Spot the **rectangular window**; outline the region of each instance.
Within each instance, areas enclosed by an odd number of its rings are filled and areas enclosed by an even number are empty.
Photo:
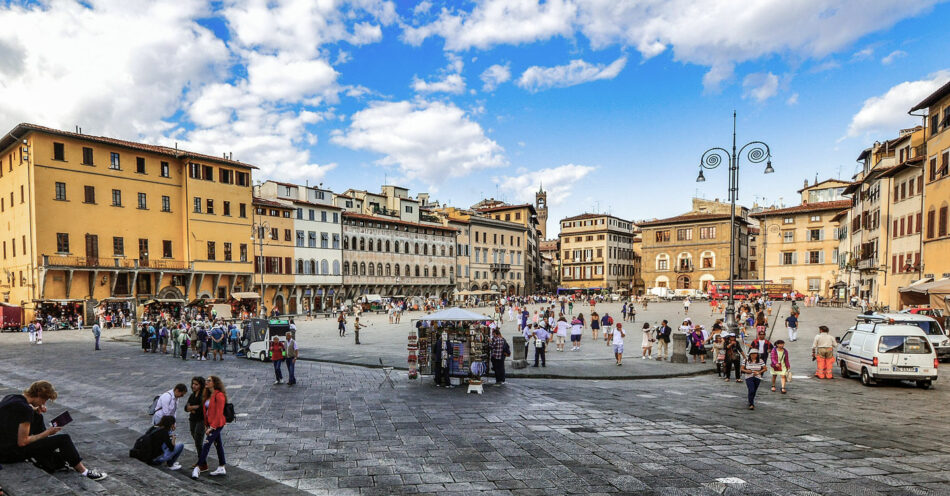
[[[716,226],[712,226],[708,227],[700,227],[700,239],[715,239],[717,236]]]
[[[823,263],[823,251],[809,251],[808,254],[808,264],[818,264]]]
[[[239,217],[244,218],[246,218],[246,204],[240,202],[239,207]]]
[[[312,231],[309,231],[308,234],[307,246],[311,248],[316,248],[317,244],[316,232]]]
[[[189,177],[195,179],[201,179],[201,165],[196,163],[189,163]]]
[[[207,199],[206,202],[206,213],[211,214],[215,213],[214,212],[214,203],[213,199]]]
[[[823,240],[823,230],[821,229],[810,229],[809,232],[809,241],[819,241]]]
[[[214,260],[216,259],[215,250],[215,242],[211,241],[207,241],[207,260]]]
[[[145,158],[143,157],[136,157],[136,173],[143,174],[147,173],[146,172]]]
[[[197,213],[201,213],[202,211],[202,205],[201,198],[199,197],[194,197],[194,212]]]
[[[55,182],[55,200],[66,201],[66,186],[64,182]],[[11,198],[11,207],[13,202]]]
[[[232,261],[232,254],[231,243],[229,242],[225,242],[224,244],[223,242],[223,247],[224,253],[223,251],[224,260],[227,261]]]
[[[116,170],[121,170],[120,165],[120,157],[119,153],[111,152],[110,155],[110,164],[109,168]]]
[[[239,260],[242,262],[247,262],[247,244],[240,244],[239,247]]]
[[[82,165],[94,165],[93,158],[93,149],[90,147],[82,147]]]
[[[202,179],[208,181],[213,181],[213,170],[214,170],[212,166],[202,166]]]
[[[226,184],[234,184],[234,171],[228,169],[220,168],[219,171],[219,182]]]
[[[95,190],[94,186],[90,186],[86,185],[88,186],[84,186],[84,203],[95,204]]]
[[[163,258],[171,259],[173,257],[172,240],[163,240],[163,255],[162,253]]]
[[[168,162],[163,161],[161,162],[160,163],[160,176],[166,178],[170,177],[170,167]]]
[[[168,196],[163,195],[162,198],[162,206],[161,208],[162,212],[169,212],[171,211],[170,206],[170,197]]]
[[[794,222],[794,217],[787,217],[783,218],[783,224],[793,224]]]
[[[59,143],[53,142],[53,160],[61,161],[65,161],[65,147],[63,143]]]
[[[785,252],[780,254],[781,259],[780,262],[781,265],[791,265],[795,264],[795,259],[796,257],[794,252]]]
[[[687,241],[692,240],[692,229],[677,229],[677,241]]]
[[[146,193],[139,192],[137,196],[138,202],[138,209],[147,209],[147,198]]]
[[[786,230],[788,231],[783,231],[783,242],[786,243],[790,243],[794,242],[794,231],[790,230]]]
[[[114,256],[124,256],[124,237],[113,237],[113,250]]]
[[[406,205],[408,206],[405,206],[405,212],[407,213],[411,213],[413,212],[413,208],[414,207]]]
[[[114,189],[112,191],[112,205],[115,206],[122,206],[121,191],[122,190]]]
[[[291,230],[289,229],[285,229],[284,232],[284,241],[288,241],[288,242],[292,240]]]
[[[249,186],[250,184],[249,179],[250,177],[248,173],[242,172],[236,172],[236,184],[239,186]]]
[[[295,243],[297,247],[304,247],[305,239],[305,235],[304,231],[300,230],[296,231],[296,239]]]
[[[271,228],[270,234],[270,238],[273,240],[279,240],[279,229],[277,228]]]
[[[339,249],[340,247],[340,235],[335,233],[333,234],[332,243],[332,248],[335,249]]]
[[[666,231],[659,231],[655,232],[656,242],[669,242],[670,240],[670,234],[671,234],[669,230],[664,230]]]
[[[57,247],[57,253],[63,253],[61,254],[69,253],[69,237],[68,233],[56,233]]]
[[[321,248],[329,248],[329,234],[325,232],[321,233]]]
[[[821,287],[821,278],[808,278],[808,290],[811,292],[816,292],[820,291]]]

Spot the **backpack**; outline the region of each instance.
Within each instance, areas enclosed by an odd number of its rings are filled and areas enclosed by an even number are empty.
[[[153,399],[149,408],[147,412],[150,416],[155,414],[159,409],[159,400],[161,396],[162,395],[158,395],[153,398]],[[161,393],[164,394],[166,393]]]
[[[505,357],[507,357],[511,356],[511,351],[508,343],[506,339],[503,342],[503,353]]]
[[[144,434],[138,438],[136,440],[133,447],[129,452],[129,456],[148,464],[152,464],[153,457],[151,456],[153,448],[152,443],[152,435],[157,428],[153,426]]]
[[[226,423],[233,423],[236,417],[234,406],[231,402],[226,402],[223,410],[223,414],[225,418]]]
[[[614,321],[612,317],[608,317],[607,319],[607,323],[610,327],[611,326],[614,324]]]

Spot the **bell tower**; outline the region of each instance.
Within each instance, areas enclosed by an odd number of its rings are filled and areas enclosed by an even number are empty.
[[[537,214],[542,240],[547,239],[546,231],[548,215],[547,194],[543,189],[543,185],[539,184],[539,190],[536,194],[536,200],[535,207]]]

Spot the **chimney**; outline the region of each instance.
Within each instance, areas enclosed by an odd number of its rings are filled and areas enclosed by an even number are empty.
[[[809,185],[807,179],[805,179],[804,182],[804,188],[807,188]]]

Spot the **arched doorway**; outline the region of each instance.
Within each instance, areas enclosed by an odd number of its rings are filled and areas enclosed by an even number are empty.
[[[677,278],[677,289],[690,289],[691,282],[690,277],[685,275],[682,275]]]
[[[179,299],[183,300],[184,296],[182,292],[176,287],[172,286],[166,286],[159,291],[156,298],[163,299]]]
[[[283,295],[277,294],[274,299],[274,303],[273,308],[276,309],[279,314],[285,314],[284,307],[284,300]]]

